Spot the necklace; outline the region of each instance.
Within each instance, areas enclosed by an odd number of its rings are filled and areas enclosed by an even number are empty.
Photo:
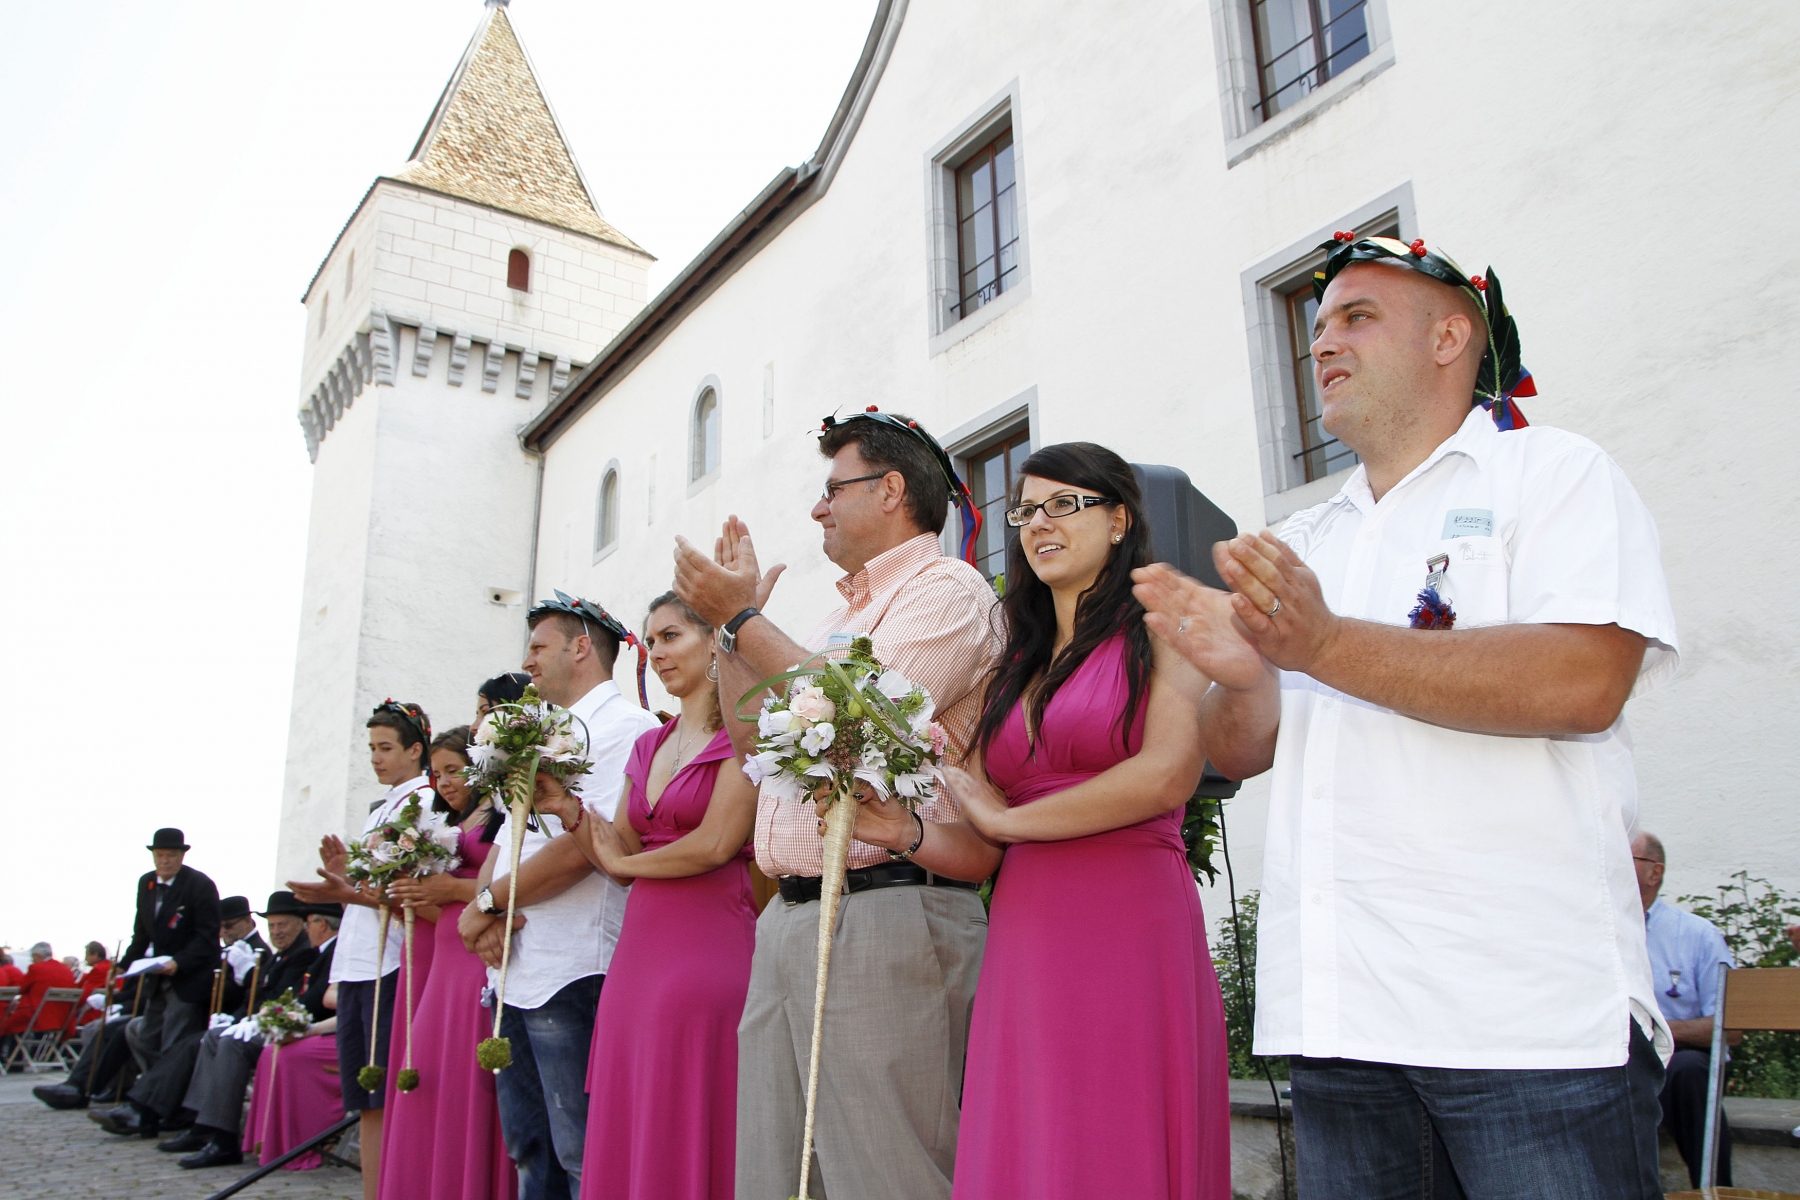
[[[680,771],[687,761],[684,757],[684,753],[697,737],[705,732],[704,726],[691,737],[682,736],[678,738],[675,755],[675,760],[672,774]]]

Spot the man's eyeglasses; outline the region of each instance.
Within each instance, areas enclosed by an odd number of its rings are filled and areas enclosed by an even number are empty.
[[[882,472],[843,480],[829,481],[825,484],[822,497],[827,504],[833,503],[838,491],[852,484],[883,479],[892,472]]]
[[[1112,505],[1120,502],[1114,498],[1098,496],[1087,496],[1066,493],[1053,496],[1040,503],[1021,503],[1005,511],[1006,522],[1010,527],[1019,528],[1028,525],[1040,509],[1048,518],[1059,518],[1068,516],[1087,508],[1099,505]]]

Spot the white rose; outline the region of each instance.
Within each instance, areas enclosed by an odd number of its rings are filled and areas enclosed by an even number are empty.
[[[807,721],[817,723],[829,723],[835,719],[836,711],[835,705],[826,697],[822,689],[816,686],[804,689],[790,704],[790,711]]]

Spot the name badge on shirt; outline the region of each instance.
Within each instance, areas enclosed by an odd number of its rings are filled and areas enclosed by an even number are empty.
[[[850,647],[856,635],[850,632],[836,632],[828,635],[824,650],[845,649]]]
[[[1493,512],[1487,509],[1450,509],[1446,514],[1441,538],[1448,539],[1467,537],[1487,537],[1493,534]]]

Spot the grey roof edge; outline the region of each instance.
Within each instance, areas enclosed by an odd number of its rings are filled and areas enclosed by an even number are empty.
[[[542,452],[681,323],[687,314],[769,243],[804,210],[825,194],[855,137],[888,62],[906,15],[908,0],[879,0],[864,48],[813,158],[796,168],[784,168],[682,271],[603,348],[552,403],[519,430],[520,441],[529,450]]]

